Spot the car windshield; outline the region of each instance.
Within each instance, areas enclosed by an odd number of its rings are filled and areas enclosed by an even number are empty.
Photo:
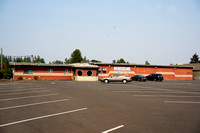
[[[117,75],[113,75],[109,77],[112,77],[110,78],[117,77]]]

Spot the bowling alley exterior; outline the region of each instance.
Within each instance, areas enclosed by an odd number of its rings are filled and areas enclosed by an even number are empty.
[[[86,63],[62,64],[47,64],[25,63],[10,63],[10,67],[11,65],[13,69],[13,79],[15,80],[19,80],[20,78],[26,80],[36,80],[34,79],[43,80],[64,80],[85,81],[97,81],[102,78],[110,76],[116,74],[123,74],[127,76],[131,77],[138,74],[146,76],[152,73],[158,73],[163,75],[164,76],[164,80],[192,80],[193,78],[193,67],[179,66],[174,66],[152,65],[146,65],[130,64],[126,64],[98,63],[94,63],[90,64]]]

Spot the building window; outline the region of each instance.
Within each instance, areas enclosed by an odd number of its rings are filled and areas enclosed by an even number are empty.
[[[70,72],[67,68],[65,71],[65,72],[69,73]]]
[[[48,72],[53,72],[53,70],[52,69],[48,69]]]
[[[82,76],[82,71],[80,69],[77,73],[78,76]]]
[[[23,74],[33,74],[33,70],[25,70],[24,69]]]
[[[89,76],[93,75],[92,74],[92,71],[88,71],[87,74]]]
[[[106,68],[102,68],[103,72],[106,72]]]

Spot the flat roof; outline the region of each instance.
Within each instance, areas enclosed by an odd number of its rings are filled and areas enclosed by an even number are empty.
[[[193,69],[193,67],[191,66],[187,66],[173,65],[149,65],[137,64],[123,63],[94,63],[94,65],[104,65],[119,66],[134,66],[149,67],[162,67],[177,68],[189,68]]]
[[[14,66],[59,66],[68,67],[72,67],[72,65],[66,64],[52,64],[38,63],[24,63],[14,62],[10,62],[9,65]]]
[[[200,70],[200,63],[194,63],[190,64],[182,64],[184,65],[182,66],[193,67],[193,70]]]
[[[76,68],[98,68],[100,67],[96,65],[92,65],[88,63],[72,63],[74,64],[69,64]]]
[[[10,62],[9,65],[14,66],[44,66],[59,67],[66,67],[81,68],[99,68],[99,66],[95,65],[91,65],[87,63],[80,63],[66,64],[52,64],[38,63],[24,63],[14,62]]]
[[[9,65],[14,66],[45,66],[60,67],[65,67],[80,68],[99,68],[98,64],[99,65],[104,65],[119,66],[134,66],[149,67],[161,67],[176,68],[188,68],[192,69],[194,68],[193,66],[177,65],[148,65],[136,64],[120,63],[91,63],[93,64],[86,63],[82,63],[66,64],[53,64],[37,63],[24,63],[14,62],[10,62]]]

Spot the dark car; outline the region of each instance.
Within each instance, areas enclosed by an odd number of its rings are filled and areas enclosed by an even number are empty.
[[[128,82],[131,82],[132,81],[130,77],[126,77],[125,75],[117,74],[115,75],[113,75],[109,77],[101,78],[100,81],[105,83],[114,82],[121,82],[125,84]]]
[[[164,79],[162,74],[151,74],[147,76],[147,80],[156,81],[163,81]]]
[[[141,75],[133,75],[135,76],[131,77],[132,80],[139,81],[146,81],[147,78],[145,76]]]

